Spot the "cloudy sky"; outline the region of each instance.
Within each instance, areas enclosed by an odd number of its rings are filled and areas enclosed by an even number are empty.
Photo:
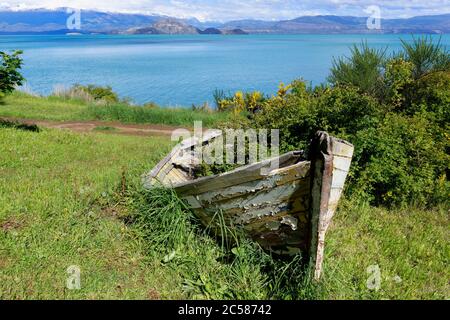
[[[219,20],[219,21],[248,18],[273,20],[278,19],[287,19],[305,15],[331,14],[342,15],[367,16],[365,10],[368,6],[375,5],[380,6],[383,18],[404,17],[433,14],[450,13],[450,0],[444,0],[182,0],[73,0],[69,1],[63,0],[0,0],[0,9],[14,9],[72,7],[86,9],[96,9],[104,11],[125,12],[155,13],[184,18],[195,17],[201,20]]]

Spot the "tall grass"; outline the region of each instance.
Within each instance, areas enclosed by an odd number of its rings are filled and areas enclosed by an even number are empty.
[[[94,103],[96,102],[94,98],[87,91],[83,90],[79,87],[76,86],[68,87],[64,85],[59,84],[54,86],[51,96],[61,98],[67,100],[76,100],[80,101],[84,103]]]
[[[229,114],[216,112],[212,113],[199,110],[195,110],[179,108],[160,108],[152,106],[131,106],[123,104],[110,104],[102,106],[90,105],[83,111],[82,116],[87,119],[91,119],[109,121],[119,121],[125,123],[132,123],[143,124],[147,123],[171,125],[185,125],[192,127],[195,121],[202,121],[204,127],[212,127],[229,119]]]
[[[115,103],[107,103],[89,102],[90,97],[83,98],[84,93],[77,95],[72,91],[62,90],[48,97],[33,96],[22,92],[16,92],[5,97],[0,109],[0,116],[45,120],[66,121],[85,121],[90,120],[111,121],[115,121],[132,124],[157,124],[192,127],[195,121],[202,121],[205,127],[215,127],[230,118],[230,114],[226,113],[205,111],[201,110],[193,110],[189,108],[164,108],[149,104],[142,106],[132,106],[123,102]]]
[[[16,87],[16,91],[18,91],[26,95],[32,96],[35,97],[40,97],[40,95],[34,91],[33,90],[31,86],[27,83],[25,83],[20,86],[18,86]]]

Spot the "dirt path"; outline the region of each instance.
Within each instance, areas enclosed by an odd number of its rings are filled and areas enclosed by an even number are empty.
[[[38,120],[1,117],[3,119],[10,121],[15,121],[30,125],[34,124],[38,126],[47,128],[64,129],[82,133],[85,132],[93,132],[139,136],[171,136],[172,131],[180,127],[175,127],[163,125],[148,124],[146,125],[124,124],[117,122],[91,121],[58,121]]]

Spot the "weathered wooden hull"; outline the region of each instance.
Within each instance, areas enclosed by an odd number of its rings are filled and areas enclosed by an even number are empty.
[[[241,228],[250,237],[265,249],[280,254],[308,253],[316,280],[320,277],[323,255],[325,235],[339,201],[350,166],[353,153],[353,146],[345,141],[333,138],[323,132],[319,132],[312,143],[310,160],[302,161],[301,152],[292,152],[279,157],[279,167],[271,170],[272,159],[237,169],[220,175],[191,180],[188,170],[179,163],[183,152],[192,147],[196,142],[190,141],[174,149],[145,179],[149,187],[159,184],[173,188],[181,198],[185,199],[202,223],[220,235],[222,230],[217,221],[221,221],[231,228]]]

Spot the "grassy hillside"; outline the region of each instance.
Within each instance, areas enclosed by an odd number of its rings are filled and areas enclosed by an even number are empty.
[[[0,218],[0,297],[4,299],[93,298],[146,298],[159,281],[158,276],[148,277],[155,272],[151,265],[144,264],[145,257],[141,251],[139,243],[121,221],[117,219],[115,210],[104,205],[121,180],[122,171],[128,177],[137,177],[152,166],[155,162],[169,147],[168,141],[160,138],[150,139],[103,135],[77,135],[64,132],[48,131],[36,133],[10,129],[0,129]],[[80,292],[65,290],[66,269],[71,265],[78,265],[82,268],[84,289]]]
[[[76,299],[97,299],[116,298],[123,299],[232,298],[249,299],[272,298],[351,298],[378,299],[449,298],[449,279],[448,211],[444,209],[422,210],[409,208],[395,211],[344,201],[329,232],[325,262],[325,276],[320,286],[313,285],[303,278],[298,261],[276,261],[245,240],[231,251],[207,236],[182,204],[168,192],[145,193],[140,187],[140,175],[151,168],[170,148],[170,142],[164,138],[147,138],[97,134],[78,134],[53,130],[33,132],[0,127],[0,299]],[[66,290],[67,267],[77,265],[81,270],[81,290]],[[370,265],[379,265],[382,279],[380,291],[368,290],[366,283],[370,275],[366,271]],[[37,117],[45,113],[46,103],[24,113],[26,105],[6,108],[20,117]],[[62,109],[46,116],[68,119],[79,111],[76,105],[59,101]],[[7,106],[14,101],[31,102],[40,100],[14,96],[7,99]]]
[[[211,127],[229,118],[229,114],[225,113],[217,113],[178,108],[159,108],[154,106],[148,107],[134,107],[121,103],[105,105],[98,105],[77,99],[67,99],[53,96],[45,97],[37,97],[17,91],[5,97],[2,103],[0,103],[0,116],[32,119],[62,121],[98,120],[111,121],[118,121],[123,123],[152,124],[160,124],[180,126],[193,126],[194,121],[202,121],[204,126]]]

